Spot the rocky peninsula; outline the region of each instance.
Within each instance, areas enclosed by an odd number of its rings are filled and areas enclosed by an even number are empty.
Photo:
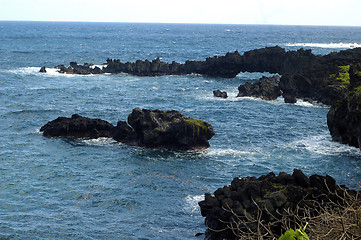
[[[124,121],[119,121],[116,127],[104,120],[87,118],[76,114],[72,115],[71,118],[61,117],[47,123],[40,130],[45,137],[58,137],[81,138],[93,139],[101,137],[105,137],[112,138],[117,141],[126,144],[136,146],[143,146],[148,148],[189,149],[201,149],[208,148],[209,144],[208,140],[215,134],[212,125],[204,121],[187,117],[177,111],[167,111],[144,109],[135,108],[128,117],[128,124]]]

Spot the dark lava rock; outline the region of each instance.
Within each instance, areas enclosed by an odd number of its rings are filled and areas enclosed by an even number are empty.
[[[193,149],[200,149],[209,147],[209,143],[208,140],[215,134],[212,126],[208,123],[201,120],[189,118],[176,111],[166,111],[143,109],[135,108],[132,113],[128,117],[128,123],[134,130],[139,140],[139,145],[151,148],[170,148]]]
[[[42,68],[38,71],[40,72],[45,73],[48,71],[46,71],[46,67],[45,66],[41,67]]]
[[[219,90],[214,90],[213,93],[215,97],[226,98],[228,97],[227,91],[226,93],[225,91],[223,92]]]
[[[272,222],[271,231],[278,236],[285,231],[277,220],[288,215],[289,211],[294,211],[297,209],[300,215],[303,207],[307,207],[311,215],[316,214],[320,206],[326,206],[323,204],[342,204],[345,190],[350,194],[356,194],[356,192],[343,187],[338,186],[333,178],[329,176],[312,175],[309,179],[299,170],[295,168],[293,174],[281,173],[277,176],[272,172],[258,178],[254,177],[234,178],[230,185],[218,189],[212,194],[206,193],[203,201],[199,202],[202,216],[205,217],[205,222],[208,227],[205,234],[205,239],[240,239],[235,235],[239,231],[249,232],[250,231],[257,232],[258,228],[254,221],[258,216],[263,225],[267,225]],[[291,216],[289,220],[291,224],[294,220]]]
[[[361,64],[356,65],[351,65],[349,73],[350,75],[350,86],[351,88],[346,97],[341,100],[339,100],[332,105],[327,115],[327,123],[331,136],[333,140],[341,143],[356,147],[361,149]]]
[[[293,104],[297,102],[297,100],[295,96],[294,95],[284,94],[283,93],[284,102],[287,103]]]
[[[129,125],[123,121],[119,121],[115,127],[106,121],[99,119],[91,119],[74,114],[71,118],[61,117],[49,122],[40,129],[45,137],[58,137],[56,136],[75,138],[89,138],[110,137],[117,141],[130,145],[143,146],[150,148],[167,148],[190,149],[201,149],[209,147],[209,139],[215,134],[211,124],[200,120],[187,117],[176,111],[166,111],[142,109],[135,108],[128,118]]]
[[[256,82],[252,84],[248,82],[247,81],[245,85],[240,85],[238,89],[239,91],[237,97],[241,97],[248,96],[261,98],[265,100],[274,100],[278,98],[282,93],[282,92],[279,86],[280,81],[280,77],[277,75],[275,75],[271,77],[266,77],[264,76]]]
[[[112,137],[112,133],[114,129],[114,126],[108,122],[100,119],[92,119],[78,115],[79,114],[74,114],[71,118],[61,117],[49,122],[40,129],[43,133],[44,136],[49,137],[57,137],[59,136],[75,138],[89,138],[94,139],[92,138],[107,137]]]

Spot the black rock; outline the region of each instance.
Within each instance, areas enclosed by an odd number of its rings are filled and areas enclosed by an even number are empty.
[[[45,73],[48,71],[46,71],[46,67],[45,66],[41,67],[42,68],[38,71],[40,72]]]
[[[215,97],[226,98],[228,97],[227,91],[226,93],[225,91],[223,92],[219,90],[214,90],[213,93]]]

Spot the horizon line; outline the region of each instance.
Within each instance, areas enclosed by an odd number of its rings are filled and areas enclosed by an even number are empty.
[[[322,27],[361,27],[361,26],[355,25],[338,25],[316,24],[291,24],[269,23],[221,23],[199,22],[159,22],[153,21],[155,22],[136,21],[132,22],[120,21],[98,21],[76,20],[9,20],[5,19],[5,20],[0,19],[0,22],[46,22],[53,23],[57,22],[62,23],[112,23],[135,24],[181,24],[188,25],[186,24],[193,25],[246,25],[250,25],[273,26],[299,26]]]

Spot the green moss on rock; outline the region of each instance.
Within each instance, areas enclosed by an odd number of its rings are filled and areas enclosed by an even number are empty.
[[[190,118],[189,119],[185,119],[184,121],[186,129],[187,132],[187,129],[192,129],[193,137],[197,136],[198,138],[202,132],[204,134],[208,132],[208,128],[204,121],[198,119],[194,119]]]

